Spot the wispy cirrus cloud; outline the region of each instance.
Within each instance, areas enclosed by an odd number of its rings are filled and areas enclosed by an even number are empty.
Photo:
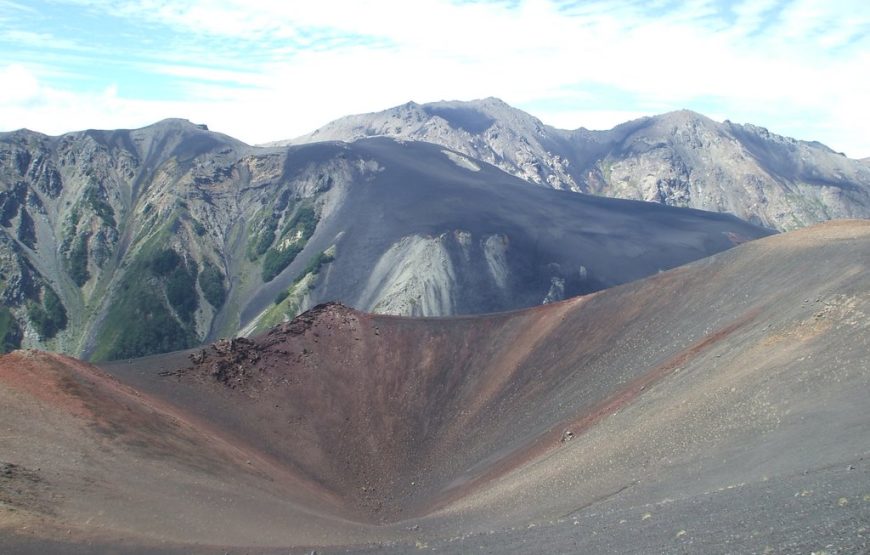
[[[83,102],[98,102],[113,85],[115,126],[140,125],[157,112],[200,120],[252,143],[294,136],[347,113],[376,110],[409,100],[466,99],[493,95],[534,113],[546,122],[563,127],[610,127],[627,116],[687,107],[717,117],[758,123],[799,138],[817,139],[857,156],[870,155],[870,141],[857,121],[869,119],[865,99],[870,97],[870,78],[862,68],[870,67],[870,18],[859,1],[773,0],[730,2],[722,0],[569,2],[552,0],[476,1],[419,0],[415,2],[327,0],[302,4],[278,1],[196,0],[182,3],[159,0],[71,0],[41,4],[26,16],[2,17],[16,8],[0,2],[0,30],[24,40],[0,39],[10,62],[31,74],[43,92],[80,95]],[[55,109],[58,119],[51,133],[95,124]],[[0,127],[14,126],[9,102],[0,105]],[[71,81],[58,76],[71,68],[85,76]],[[39,116],[18,107],[15,122]],[[61,68],[36,60],[48,51]],[[113,121],[107,113],[99,121]]]

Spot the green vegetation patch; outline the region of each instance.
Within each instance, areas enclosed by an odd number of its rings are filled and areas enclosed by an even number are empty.
[[[84,196],[84,201],[107,226],[116,227],[115,216],[112,206],[100,195],[99,187],[93,186],[88,188]]]
[[[104,328],[116,332],[94,353],[93,360],[110,360],[139,357],[151,354],[184,349],[194,345],[197,340],[191,330],[184,327],[172,315],[165,303],[142,282],[138,284],[128,282],[125,293],[116,308],[112,310]]]
[[[69,216],[69,224],[72,229],[74,229],[77,227],[80,220],[80,214],[77,209],[73,209]]]
[[[264,259],[262,273],[262,278],[264,282],[268,282],[275,278],[282,271],[291,264],[305,246],[297,243],[287,246],[282,249],[269,249]]]
[[[192,262],[188,265],[182,257],[172,248],[158,251],[150,261],[148,265],[152,273],[164,281],[167,300],[183,322],[192,323],[194,314],[198,306],[198,298],[195,287],[198,271],[196,264]]]
[[[203,264],[203,268],[199,275],[199,285],[206,300],[216,309],[222,307],[226,300],[227,292],[224,281],[224,277],[219,268],[210,262],[206,260]]]
[[[182,258],[175,250],[171,249],[164,249],[154,254],[147,264],[152,273],[158,276],[163,277],[167,276],[183,262]]]
[[[43,290],[43,295],[42,304],[37,303],[32,301],[28,303],[27,308],[28,318],[42,339],[48,339],[52,338],[60,331],[66,328],[68,322],[66,310],[56,293],[50,287],[45,286]]]
[[[195,288],[197,269],[194,263],[192,268],[189,268],[185,265],[181,265],[175,268],[167,277],[165,286],[167,299],[172,307],[176,312],[181,320],[187,323],[193,323],[193,318],[198,305],[198,297]]]
[[[22,335],[20,327],[17,321],[8,308],[0,306],[0,354],[10,352],[16,349],[20,348]]]
[[[276,306],[282,304],[292,293],[296,299],[296,307],[305,289],[313,289],[316,282],[316,278],[323,266],[334,261],[334,254],[335,250],[334,246],[326,251],[320,253],[311,259],[304,270],[296,277],[291,288],[281,291],[276,296],[273,302]],[[300,284],[304,286],[300,288]]]
[[[197,236],[201,237],[205,235],[207,231],[205,227],[199,220],[191,218],[191,222],[193,229]]]
[[[305,236],[310,237],[313,233],[318,222],[318,218],[313,207],[309,205],[302,205],[296,212],[287,222],[281,232],[281,237],[286,237],[290,232],[300,230]]]
[[[300,273],[294,281],[295,285],[304,279],[306,275],[311,274],[315,275],[319,273],[323,265],[330,263],[334,261],[334,256],[325,252],[321,252],[311,259],[304,270]]]
[[[189,329],[185,329],[172,314],[165,302],[154,290],[154,284],[147,279],[142,264],[138,264],[130,269],[121,286],[111,307],[103,327],[106,331],[93,355],[93,360],[111,360],[144,356],[151,354],[186,348],[194,343],[195,338]]]
[[[27,190],[26,186],[23,182],[19,182],[9,190],[0,191],[0,224],[4,227],[9,227],[13,218],[18,214],[20,206],[24,204]]]
[[[318,218],[312,206],[302,206],[285,225],[281,234],[282,240],[278,246],[267,250],[263,263],[262,276],[264,283],[272,280],[293,262],[298,254],[302,251],[315,230],[318,222]]]
[[[89,234],[79,235],[73,240],[68,254],[66,258],[66,269],[68,274],[76,285],[80,287],[84,285],[90,277],[88,269],[88,246]]]
[[[194,317],[198,302],[196,287],[198,269],[195,263],[186,260],[172,248],[152,250],[147,246],[141,250],[139,259],[131,264],[117,290],[103,326],[104,331],[92,356],[93,361],[140,357],[152,354],[184,349],[195,345],[198,341],[195,331]],[[152,245],[163,239],[157,236]]]
[[[248,257],[252,262],[265,254],[275,241],[278,224],[282,214],[288,210],[292,211],[294,207],[294,203],[291,199],[290,190],[285,190],[275,201],[270,210],[267,216],[263,216],[261,211],[254,220],[261,223],[258,230],[251,229],[252,238],[248,246]]]
[[[268,307],[260,316],[252,333],[256,334],[264,331],[299,314],[304,303],[307,293],[311,289],[316,278],[313,274],[306,274],[301,280],[293,284],[290,288],[279,293],[274,300],[274,305]]]
[[[19,215],[19,220],[17,232],[17,236],[20,241],[31,249],[35,248],[36,240],[36,233],[34,221],[22,204]]]
[[[274,214],[267,219],[266,226],[254,239],[251,248],[251,254],[249,258],[253,261],[265,254],[274,241],[275,239],[275,230],[277,226],[277,218]]]
[[[289,296],[290,292],[287,288],[284,290],[280,291],[276,296],[273,302],[274,305],[278,305],[280,304]]]

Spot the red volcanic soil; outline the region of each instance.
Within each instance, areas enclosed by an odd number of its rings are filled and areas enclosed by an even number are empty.
[[[56,533],[91,542],[104,538],[138,537],[150,542],[227,541],[237,536],[239,528],[251,527],[250,533],[266,535],[289,515],[297,513],[287,531],[313,540],[324,537],[322,526],[340,513],[337,500],[310,483],[304,482],[233,437],[227,438],[207,422],[185,414],[183,410],[127,386],[97,368],[62,355],[30,351],[18,351],[0,358],[0,399],[2,403],[3,443],[0,459],[5,475],[0,501],[9,512],[0,512],[0,527],[35,521],[16,530],[28,537]]]
[[[292,548],[403,552],[419,548],[450,552],[627,552],[813,551],[856,552],[866,545],[866,519],[870,513],[870,415],[866,406],[870,382],[870,222],[837,222],[744,244],[728,252],[632,284],[529,310],[476,317],[417,319],[364,314],[336,304],[321,305],[257,338],[226,340],[198,350],[107,364],[102,370],[59,355],[19,352],[0,358],[1,460],[20,494],[0,494],[0,544],[26,553],[49,547],[186,552],[270,552]]]

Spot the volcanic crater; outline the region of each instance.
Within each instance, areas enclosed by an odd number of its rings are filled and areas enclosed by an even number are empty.
[[[523,552],[527,540],[546,552],[607,551],[762,551],[767,544],[807,549],[831,544],[848,553],[867,545],[866,520],[870,513],[870,426],[865,405],[870,386],[870,222],[838,222],[747,243],[712,257],[630,284],[536,308],[482,316],[418,318],[366,314],[335,303],[323,304],[257,337],[228,339],[193,350],[92,366],[58,355],[21,351],[0,358],[0,414],[6,424],[2,459],[34,486],[27,506],[5,499],[0,546],[27,553],[48,546],[76,554],[92,547],[161,553],[272,552],[285,548],[400,553],[419,548],[458,553],[478,550]]]

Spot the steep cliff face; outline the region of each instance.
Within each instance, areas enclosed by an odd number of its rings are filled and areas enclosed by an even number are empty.
[[[870,171],[866,164],[835,152],[820,143],[800,141],[776,135],[761,127],[717,122],[687,110],[626,122],[609,131],[560,130],[546,125],[534,117],[493,98],[467,102],[440,102],[421,105],[410,103],[381,112],[341,118],[312,133],[283,144],[330,140],[351,141],[370,136],[386,136],[437,143],[494,165],[531,183],[561,189],[729,213],[774,229],[786,230],[836,218],[870,218]]]
[[[0,135],[0,290],[6,309],[2,315],[4,345],[45,347],[95,359],[125,358],[189,347],[207,339],[258,330],[291,317],[318,302],[338,299],[362,309],[401,314],[442,315],[497,311],[538,304],[628,281],[728,248],[741,239],[766,234],[735,219],[642,204],[600,200],[533,187],[493,167],[431,144],[374,139],[353,144],[323,143],[294,147],[256,148],[182,120],[168,120],[140,130],[90,131],[53,137],[22,131]]]

